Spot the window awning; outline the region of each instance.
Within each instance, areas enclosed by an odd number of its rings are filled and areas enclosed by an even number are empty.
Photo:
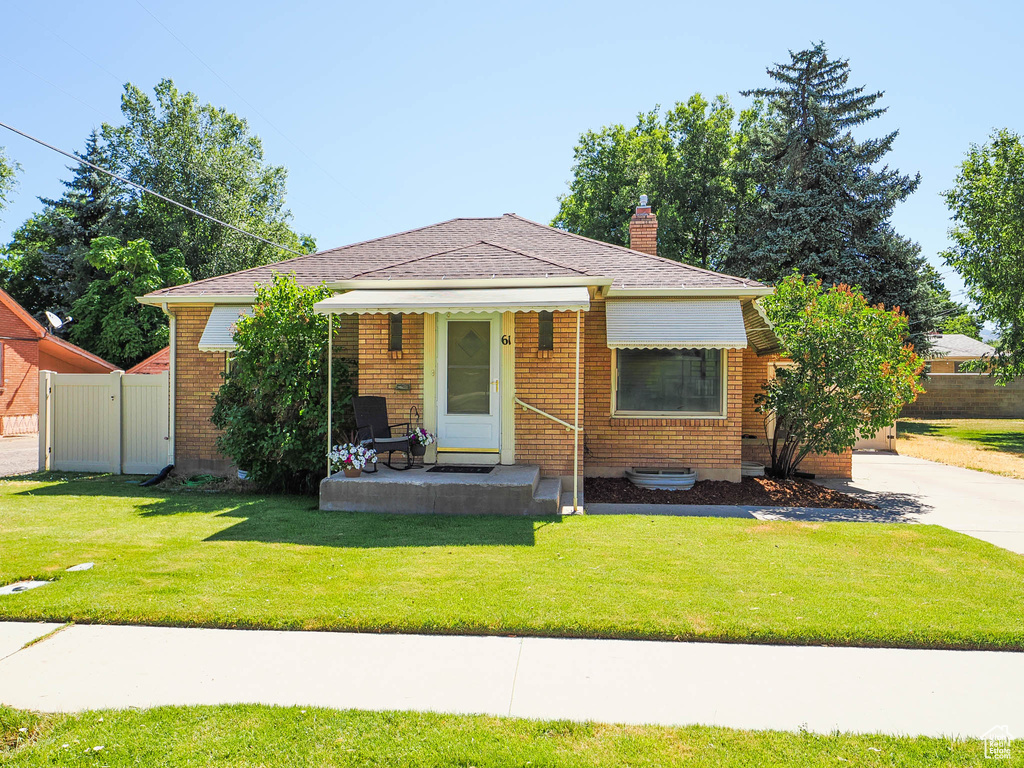
[[[317,302],[313,307],[320,314],[428,313],[453,312],[493,312],[564,311],[587,310],[590,306],[588,289],[584,286],[457,289],[384,289],[378,290],[358,289]]]
[[[236,323],[241,315],[251,315],[252,307],[248,305],[220,305],[213,307],[207,323],[198,345],[199,351],[219,352],[232,351],[237,347],[233,337]]]
[[[698,299],[677,298],[673,299],[609,299],[606,303],[608,347],[615,348],[724,349],[747,347],[747,339],[740,301],[734,298]]]

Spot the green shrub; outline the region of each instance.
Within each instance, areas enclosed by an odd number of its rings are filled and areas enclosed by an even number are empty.
[[[216,398],[212,421],[223,433],[218,440],[218,448],[244,470],[261,489],[286,492],[314,493],[326,472],[327,434],[327,317],[313,313],[314,303],[332,295],[326,286],[300,287],[291,276],[276,274],[271,285],[258,285],[252,317],[241,317],[236,327],[237,352]],[[355,384],[351,363],[334,358],[334,416],[337,435],[351,428],[351,401]]]

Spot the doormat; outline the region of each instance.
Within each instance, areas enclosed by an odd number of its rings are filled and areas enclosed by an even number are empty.
[[[493,466],[473,466],[451,465],[437,465],[426,471],[431,472],[461,474],[485,474],[489,473],[493,470]]]

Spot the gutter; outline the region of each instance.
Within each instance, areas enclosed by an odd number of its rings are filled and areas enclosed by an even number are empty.
[[[165,301],[161,306],[162,311],[169,317],[169,375],[168,430],[168,465],[175,465],[176,403],[176,316],[168,310],[168,305]]]

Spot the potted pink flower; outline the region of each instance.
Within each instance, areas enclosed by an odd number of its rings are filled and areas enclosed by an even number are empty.
[[[376,450],[359,444],[347,443],[343,445],[336,445],[327,455],[330,461],[332,475],[339,471],[343,471],[346,477],[359,477],[363,468],[368,464],[376,463],[377,455]]]
[[[426,446],[433,443],[435,439],[434,435],[429,432],[422,427],[418,427],[409,433],[410,449],[413,456],[425,456]]]

